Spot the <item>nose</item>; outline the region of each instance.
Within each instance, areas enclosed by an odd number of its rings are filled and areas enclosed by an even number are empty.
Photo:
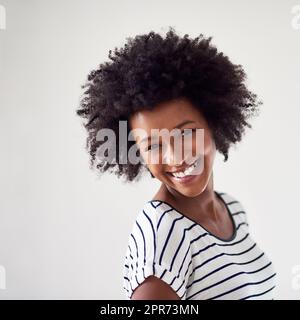
[[[177,150],[180,148],[177,148],[177,149],[170,145],[168,145],[165,153],[163,156],[163,162],[169,165],[170,166],[180,166],[182,165],[184,161],[183,157],[182,150]]]

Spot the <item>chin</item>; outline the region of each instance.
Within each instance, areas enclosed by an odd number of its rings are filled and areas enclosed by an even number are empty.
[[[183,195],[187,197],[192,198],[199,196],[203,191],[203,188],[199,188],[195,189],[195,188],[189,190],[188,188],[186,189],[176,189],[176,191]]]
[[[180,183],[170,183],[170,181],[163,182],[180,194],[191,198],[195,197],[201,194],[205,189],[206,184],[205,183],[204,184],[202,179],[201,178],[199,182],[198,178],[196,182],[195,180],[195,183],[189,183],[185,184],[185,183],[181,185]]]

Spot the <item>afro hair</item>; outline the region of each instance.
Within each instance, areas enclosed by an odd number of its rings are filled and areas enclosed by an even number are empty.
[[[233,64],[228,57],[211,44],[212,37],[205,37],[201,34],[192,40],[187,33],[182,37],[178,36],[172,26],[164,37],[153,31],[146,34],[126,38],[127,42],[119,49],[109,50],[108,56],[111,61],[101,63],[98,68],[90,72],[85,83],[82,87],[84,91],[80,102],[80,106],[76,111],[77,115],[85,119],[83,124],[87,131],[86,148],[89,154],[91,168],[96,164],[96,150],[102,142],[96,139],[97,132],[102,128],[109,128],[113,130],[118,138],[119,120],[128,120],[134,112],[146,109],[150,110],[160,103],[182,97],[188,98],[204,115],[212,131],[217,149],[224,157],[225,162],[228,158],[228,152],[230,145],[240,141],[246,126],[252,128],[247,119],[258,111],[258,107],[262,102],[257,100],[257,95],[248,90],[245,83],[246,75],[241,65]],[[117,155],[114,163],[109,163],[103,159],[97,162],[96,169],[102,173],[106,171],[114,172],[118,177],[123,176],[126,181],[139,180],[144,167],[141,163],[135,164],[123,164],[118,162],[119,152],[126,153],[135,142],[129,140],[126,150],[121,150],[117,140]]]

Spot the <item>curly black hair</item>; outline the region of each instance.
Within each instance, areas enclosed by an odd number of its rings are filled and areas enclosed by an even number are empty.
[[[247,119],[257,113],[259,105],[263,102],[257,100],[257,95],[251,92],[245,85],[246,75],[241,65],[233,64],[228,57],[211,44],[212,37],[205,38],[202,34],[191,40],[187,34],[180,38],[172,26],[164,37],[153,31],[146,34],[126,38],[127,42],[123,48],[110,50],[108,55],[111,61],[99,64],[99,68],[90,72],[86,83],[81,87],[85,90],[76,113],[86,120],[83,124],[89,134],[85,144],[90,156],[90,166],[94,167],[97,149],[102,142],[96,139],[97,131],[102,128],[112,128],[118,139],[119,120],[128,120],[131,115],[138,110],[151,109],[159,103],[182,97],[189,99],[203,114],[212,130],[217,150],[224,155],[224,161],[228,160],[228,152],[230,145],[240,141],[246,126],[252,128]],[[119,154],[119,148],[114,164],[100,159],[96,166],[99,172],[109,171],[124,177],[126,181],[139,180],[144,167],[141,163],[135,164],[122,164],[118,162]],[[121,154],[127,152],[134,142],[128,142],[127,150],[121,150]]]

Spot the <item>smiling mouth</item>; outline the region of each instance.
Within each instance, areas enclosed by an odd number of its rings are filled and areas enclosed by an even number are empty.
[[[184,170],[176,172],[168,172],[166,173],[172,177],[179,179],[189,176],[194,175],[200,174],[197,171],[198,168],[201,160],[199,157],[198,159],[194,161],[191,165],[185,168]]]

